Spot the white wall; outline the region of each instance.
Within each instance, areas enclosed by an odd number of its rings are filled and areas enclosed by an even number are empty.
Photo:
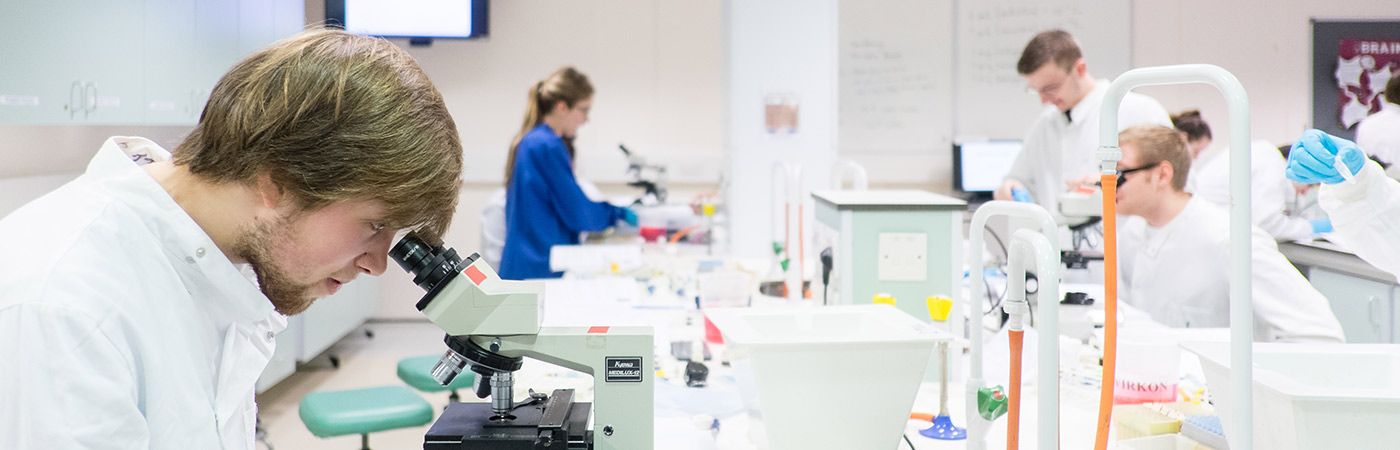
[[[1136,67],[1189,63],[1210,63],[1231,71],[1245,87],[1250,101],[1253,138],[1268,140],[1277,144],[1292,142],[1311,124],[1312,67],[1310,18],[1400,18],[1400,2],[1392,0],[1319,1],[1313,0],[1182,0],[1169,2],[1134,1],[1134,63]],[[1144,88],[1135,90],[1155,97],[1172,113],[1191,108],[1200,108],[1212,127],[1216,143],[1229,142],[1228,111],[1220,94],[1207,84]]]
[[[573,65],[589,76],[596,89],[590,124],[582,128],[576,143],[579,153],[576,164],[584,176],[597,182],[624,181],[626,162],[617,146],[620,142],[654,160],[670,166],[670,177],[682,181],[717,181],[724,155],[724,64],[719,2],[700,2],[604,0],[583,2],[527,0],[490,2],[490,36],[483,40],[437,40],[427,47],[409,47],[405,38],[393,40],[414,55],[444,96],[458,126],[468,161],[463,178],[473,182],[502,182],[509,143],[521,126],[529,87],[563,65]]]
[[[732,223],[732,253],[749,257],[769,257],[768,245],[782,228],[772,213],[772,198],[779,191],[773,187],[772,168],[776,161],[800,163],[806,192],[829,185],[829,172],[836,156],[837,30],[837,0],[810,1],[800,0],[747,1],[734,0],[727,3],[730,100],[728,115],[732,153],[729,163],[731,172],[726,200]],[[785,95],[798,101],[798,126],[794,134],[770,134],[765,131],[765,98],[775,94]],[[807,208],[804,215],[811,224],[811,208]],[[810,204],[810,197],[804,196],[803,203]],[[810,225],[803,231],[810,236]]]

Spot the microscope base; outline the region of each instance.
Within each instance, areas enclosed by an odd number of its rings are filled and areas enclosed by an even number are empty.
[[[424,450],[556,450],[593,449],[592,434],[587,428],[591,403],[573,403],[573,389],[554,390],[547,400],[541,401],[528,400],[517,405],[511,412],[516,418],[507,422],[498,422],[489,420],[494,415],[490,403],[450,403],[425,435]]]

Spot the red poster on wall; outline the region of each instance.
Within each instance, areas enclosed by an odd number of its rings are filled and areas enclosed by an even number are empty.
[[[1334,74],[1338,90],[1338,124],[1345,128],[1350,128],[1373,112],[1379,111],[1384,100],[1380,95],[1391,76],[1400,76],[1400,41],[1388,40],[1341,39],[1339,45],[1337,68]]]

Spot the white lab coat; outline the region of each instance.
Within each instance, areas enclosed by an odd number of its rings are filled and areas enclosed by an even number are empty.
[[[493,192],[482,212],[481,221],[480,253],[487,264],[492,267],[499,267],[505,243],[507,230],[506,221],[506,210],[507,190],[503,188]]]
[[[274,335],[287,324],[241,268],[231,263],[208,236],[138,164],[168,158],[168,153],[147,139],[114,137],[106,142],[81,177],[0,220],[0,308],[0,449],[254,449],[255,383],[274,351]]]
[[[1400,165],[1400,105],[1384,102],[1381,110],[1365,118],[1357,125],[1355,141],[1362,151],[1392,165]]]
[[[1110,82],[1100,79],[1095,88],[1070,110],[1073,122],[1068,121],[1063,112],[1052,106],[1047,106],[1034,123],[1024,139],[1023,147],[1006,178],[1017,180],[1027,187],[1037,203],[1046,208],[1058,222],[1063,223],[1063,217],[1059,214],[1058,199],[1067,190],[1066,181],[1099,172],[1096,152],[1100,143],[1099,128],[1101,106]],[[1118,125],[1120,130],[1143,123],[1153,123],[1171,127],[1170,119],[1165,109],[1153,98],[1130,92],[1124,97],[1118,112]]]
[[[1284,213],[1289,191],[1293,189],[1292,185],[1285,177],[1286,160],[1273,144],[1263,140],[1251,141],[1251,216],[1253,223],[1279,241],[1284,242],[1306,238],[1314,233],[1310,221],[1300,217],[1290,217]],[[1226,146],[1222,145],[1207,149],[1192,162],[1185,190],[1198,197],[1216,204],[1228,210],[1230,203],[1229,155]]]
[[[1335,234],[1342,245],[1370,264],[1393,275],[1400,276],[1400,183],[1387,177],[1379,165],[1368,159],[1356,176],[1356,184],[1344,182],[1322,185],[1319,191],[1319,202],[1332,220]]]
[[[1229,327],[1229,221],[1227,210],[1205,200],[1193,197],[1176,217],[1162,227],[1147,227],[1143,242],[1134,255],[1134,268],[1124,300],[1147,313],[1157,322],[1177,328]],[[1255,340],[1262,342],[1343,342],[1343,332],[1326,299],[1278,252],[1276,242],[1255,225],[1252,237],[1252,288]]]

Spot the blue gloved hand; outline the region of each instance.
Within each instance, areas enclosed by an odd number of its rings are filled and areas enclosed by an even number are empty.
[[[629,208],[622,208],[622,220],[629,225],[634,227],[638,225],[638,218],[635,212]]]
[[[1014,201],[1019,202],[1031,203],[1033,202],[1029,193],[1028,190],[1020,188],[1012,189],[1012,196]]]
[[[1328,233],[1333,231],[1333,227],[1330,218],[1321,218],[1310,221],[1312,227],[1313,233]]]
[[[1286,170],[1286,177],[1295,182],[1305,184],[1321,183],[1334,184],[1342,182],[1361,170],[1366,158],[1354,142],[1328,134],[1316,129],[1311,129],[1304,132],[1291,149]],[[1349,173],[1343,174],[1336,165],[1336,160],[1339,156]]]

